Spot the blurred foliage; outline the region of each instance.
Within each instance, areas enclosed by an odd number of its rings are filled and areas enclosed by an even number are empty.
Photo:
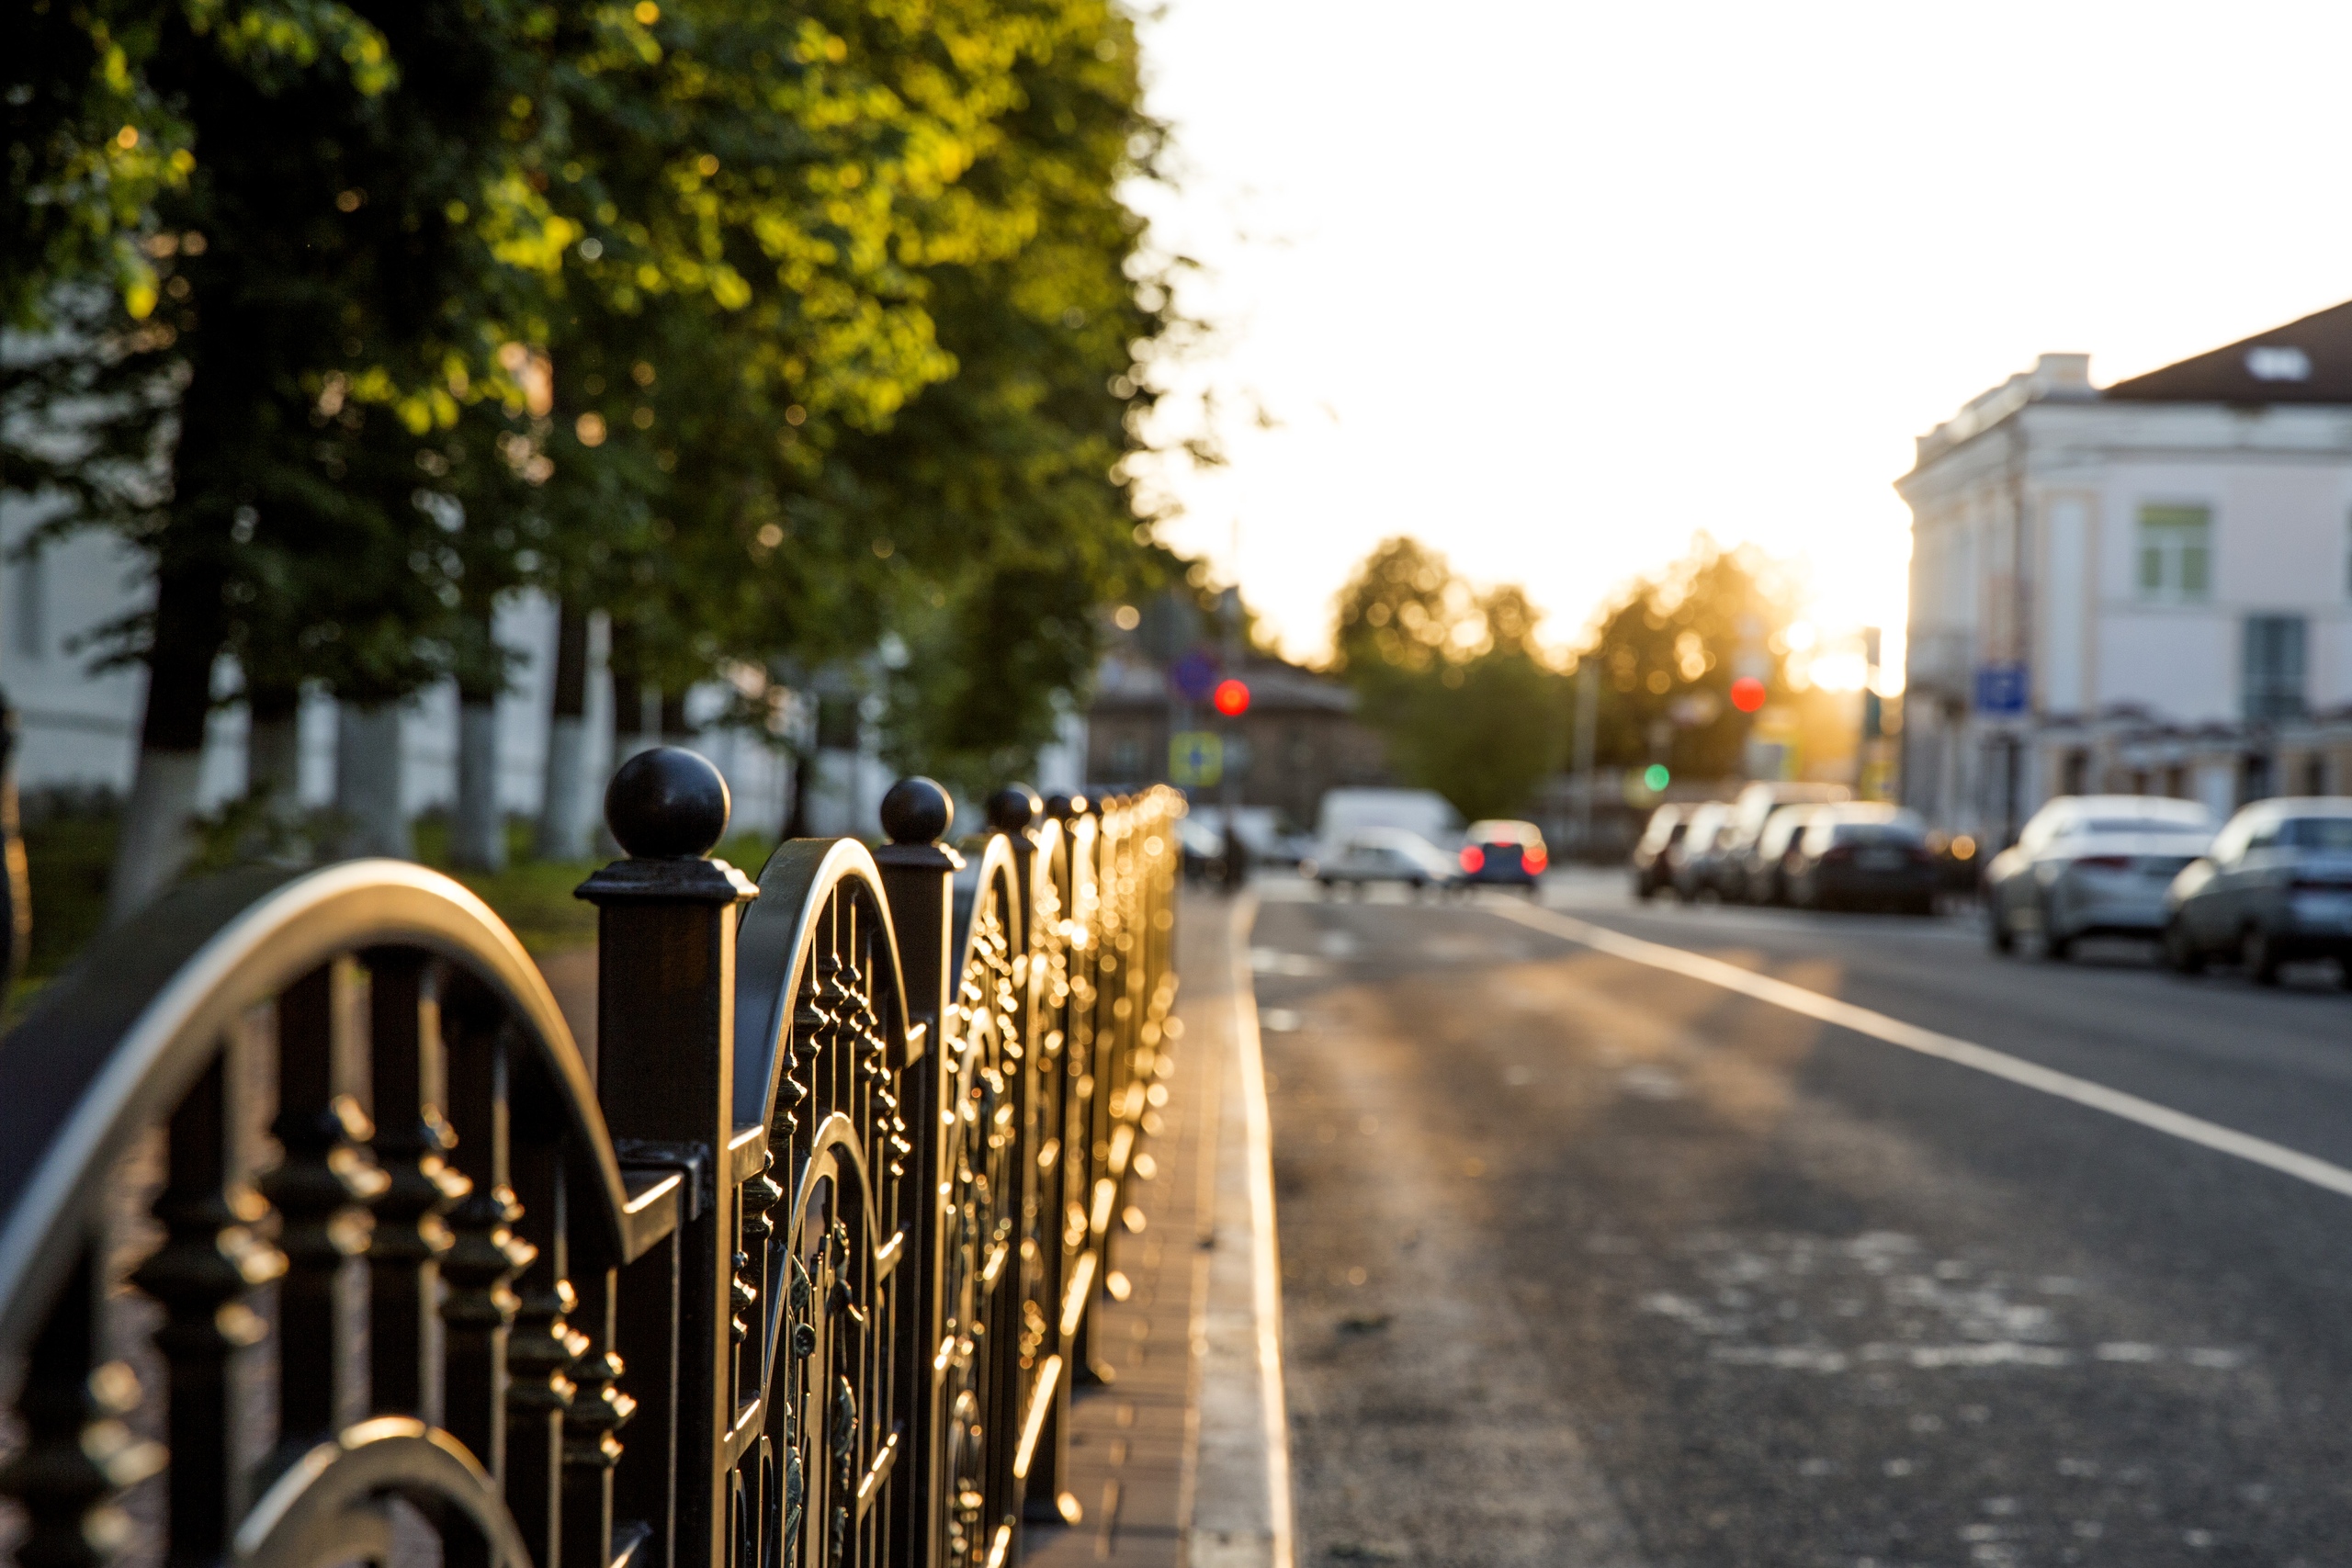
[[[1729,702],[1730,684],[1743,673],[1763,681],[1769,703],[1787,697],[1781,634],[1794,616],[1798,585],[1751,546],[1725,551],[1702,534],[1681,558],[1657,575],[1637,581],[1611,604],[1579,659],[1600,661],[1600,697],[1596,731],[1596,759],[1601,765],[1638,767],[1663,761],[1676,777],[1716,780],[1743,773],[1743,750],[1755,716],[1739,713]]]
[[[1793,616],[1797,585],[1751,547],[1726,551],[1702,535],[1683,558],[1614,599],[1566,672],[1556,669],[1533,642],[1539,614],[1516,585],[1479,592],[1431,548],[1409,536],[1387,539],[1361,563],[1336,602],[1333,667],[1359,694],[1361,716],[1385,736],[1394,769],[1408,784],[1439,790],[1470,818],[1523,812],[1544,777],[1566,765],[1576,719],[1577,668],[1587,660],[1600,664],[1595,759],[1600,765],[1639,767],[1663,761],[1677,776],[1707,779],[1738,776],[1753,716],[1732,707],[1729,686],[1743,672],[1763,681],[1770,703],[1787,698],[1782,633]]]
[[[1515,816],[1527,809],[1537,785],[1563,761],[1569,694],[1567,684],[1532,641],[1539,616],[1520,588],[1509,584],[1481,593],[1453,571],[1442,556],[1412,538],[1385,540],[1359,567],[1338,598],[1334,668],[1358,694],[1361,716],[1385,738],[1391,764],[1406,783],[1441,792],[1469,819]]]
[[[642,677],[672,692],[723,672],[759,720],[758,684],[863,656],[888,633],[910,652],[888,683],[895,754],[973,783],[1023,768],[1094,659],[1101,602],[1149,588],[1168,564],[1139,538],[1127,466],[1151,399],[1148,365],[1185,325],[1122,187],[1156,175],[1164,133],[1143,111],[1132,19],[1109,0],[817,0],[787,8],[710,0],[557,6],[530,0],[34,0],[9,52],[8,429],[9,488],[43,498],[49,528],[114,527],[156,567],[154,601],[108,632],[111,656],[150,665],[149,745],[198,741],[216,655],[234,653],[256,694],[314,685],[361,702],[390,701],[451,674],[470,695],[494,694],[506,673],[488,627],[500,593],[530,585],[614,614]]]
[[[43,981],[64,968],[102,928],[105,920],[107,882],[120,829],[120,801],[108,791],[74,789],[28,790],[22,802],[23,831],[32,906],[32,936],[25,976]]]

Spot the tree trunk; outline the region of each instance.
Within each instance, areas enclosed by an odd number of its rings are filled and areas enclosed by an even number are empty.
[[[614,772],[631,756],[657,742],[647,738],[645,716],[647,689],[641,679],[635,628],[616,618],[612,625],[609,665],[613,699],[611,759]]]
[[[270,817],[283,825],[298,821],[301,808],[300,795],[300,694],[299,686],[265,681],[248,671],[247,796],[265,803]]]
[[[482,872],[500,872],[506,865],[506,834],[501,803],[500,735],[496,705],[503,686],[503,671],[495,637],[493,605],[478,598],[467,605],[472,657],[460,662],[458,673],[458,723],[456,801],[449,857],[456,867]]]
[[[213,663],[221,645],[219,574],[175,562],[167,556],[159,565],[154,630],[147,659],[149,679],[134,784],[125,810],[108,889],[108,922],[118,924],[142,908],[180,875],[198,847],[191,825],[198,795]]]
[[[555,667],[545,765],[543,800],[535,848],[537,857],[559,862],[583,859],[588,852],[590,829],[586,750],[588,620],[586,611],[569,599],[560,604]]]
[[[675,692],[665,691],[661,694],[660,710],[661,745],[693,749],[697,739],[688,723],[685,712],[685,693],[682,690]]]
[[[349,855],[377,855],[413,859],[413,842],[404,807],[401,702],[397,699],[365,705],[346,700],[338,705],[336,807],[344,819],[343,852]]]
[[[503,869],[507,861],[504,822],[499,801],[500,733],[495,701],[460,698],[456,812],[452,827],[451,857],[454,865],[469,870],[496,872]]]

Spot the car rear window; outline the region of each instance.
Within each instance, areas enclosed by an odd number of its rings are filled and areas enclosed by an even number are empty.
[[[2280,824],[2279,840],[2282,844],[2303,849],[2352,852],[2352,817],[2330,816],[2289,818]]]
[[[2170,834],[2187,836],[2202,836],[2208,829],[2178,819],[2101,818],[2085,820],[2074,826],[2073,831],[2115,834]]]
[[[1833,830],[1833,841],[1843,844],[1883,844],[1914,845],[1924,841],[1924,833],[1910,823],[1896,822],[1846,822],[1837,824]]]

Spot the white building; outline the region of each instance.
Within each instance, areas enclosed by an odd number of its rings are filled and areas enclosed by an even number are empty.
[[[17,552],[36,518],[28,509],[0,514],[0,541],[12,547],[0,559],[0,685],[20,715],[19,783],[27,792],[72,785],[127,795],[134,770],[145,680],[138,666],[93,674],[90,641],[96,630],[137,608],[149,590],[141,562],[104,533],[79,534],[28,556]],[[499,702],[499,802],[507,814],[537,818],[543,801],[556,627],[554,605],[537,594],[518,594],[499,610],[495,635],[516,654],[511,690]],[[411,817],[454,803],[458,719],[453,683],[423,692],[402,714],[401,802]],[[783,824],[789,777],[784,756],[761,737],[738,728],[699,725],[695,741],[729,780],[735,830],[775,832]],[[241,794],[245,784],[245,713],[232,704],[217,710],[209,728],[199,804],[207,811]],[[301,800],[323,807],[335,800],[336,708],[331,698],[313,696],[301,712]],[[604,628],[593,623],[586,735],[590,779],[601,782],[614,766],[611,685],[604,666]],[[690,722],[727,707],[725,689],[715,684],[689,695]],[[239,686],[233,668],[224,661],[215,684],[226,695]]]
[[[2267,794],[2352,791],[2352,302],[2103,389],[2091,385],[2087,355],[2047,355],[1918,440],[1916,467],[1895,485],[1915,515],[1901,788],[1904,799],[1946,829],[2005,843],[2044,798],[2080,790],[2141,791],[2202,799],[2219,813]]]

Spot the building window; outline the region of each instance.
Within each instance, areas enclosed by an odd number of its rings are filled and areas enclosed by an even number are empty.
[[[2150,505],[2142,507],[2139,518],[2138,586],[2141,598],[2153,602],[2179,603],[2204,602],[2211,594],[2211,513],[2208,507],[2185,505]]]
[[[2304,711],[2307,630],[2305,618],[2299,615],[2252,615],[2245,620],[2242,692],[2245,717],[2251,722],[2272,722],[2300,717]]]
[[[2302,785],[2302,793],[2307,795],[2319,796],[2327,795],[2327,760],[2324,753],[2313,752],[2307,756],[2304,764]]]

